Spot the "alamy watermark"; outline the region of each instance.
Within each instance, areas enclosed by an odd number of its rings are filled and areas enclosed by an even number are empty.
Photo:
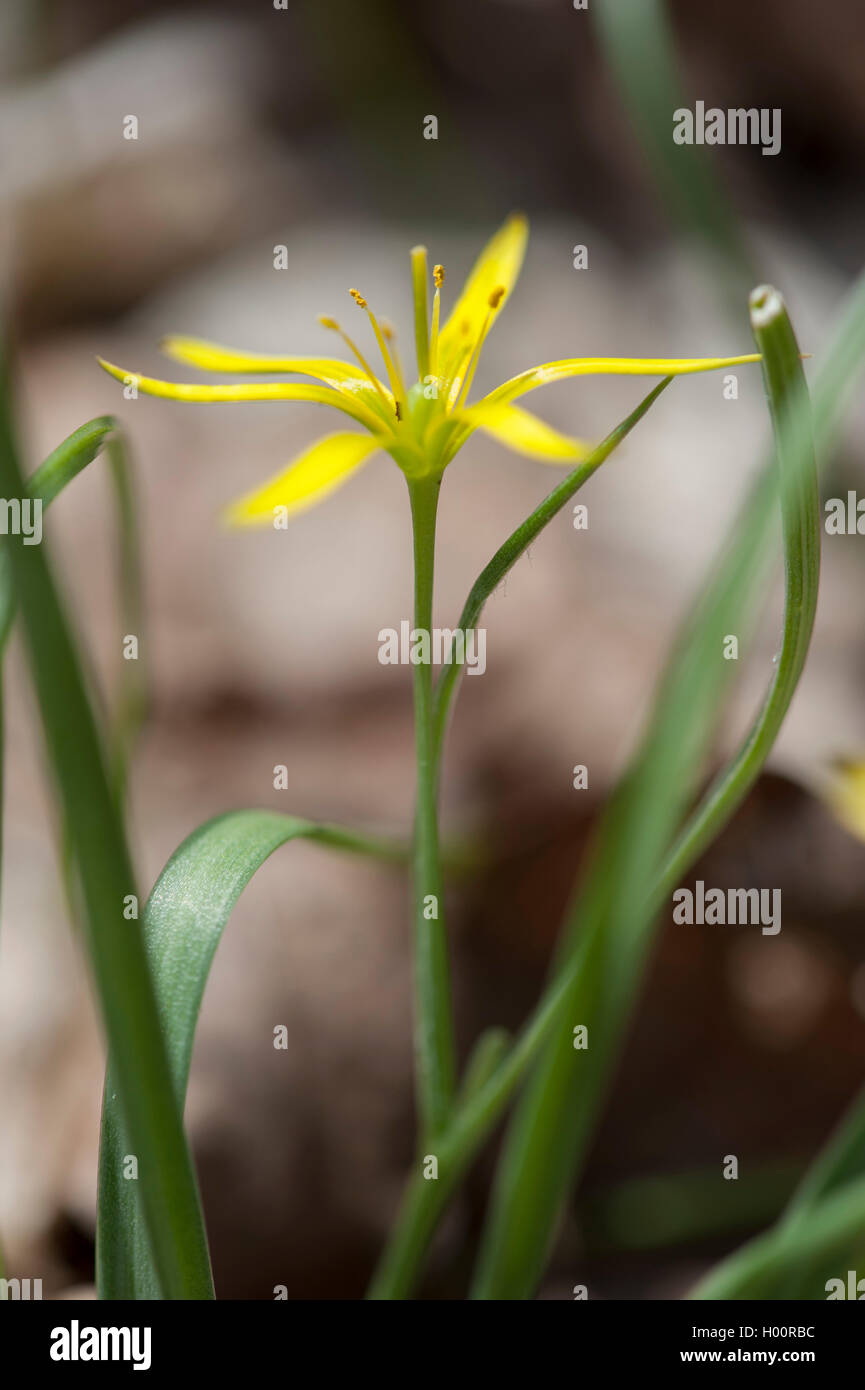
[[[131,1362],[133,1371],[150,1370],[152,1331],[151,1327],[107,1326],[81,1326],[79,1320],[73,1319],[68,1327],[59,1325],[52,1329],[49,1356],[54,1361],[94,1361]]]
[[[846,499],[838,498],[827,499],[824,505],[826,516],[824,526],[827,535],[865,535],[865,498],[859,499],[855,490],[848,490]]]
[[[743,145],[761,145],[763,156],[776,156],[781,150],[781,108],[736,108],[724,109],[711,107],[707,110],[704,101],[697,101],[693,111],[688,108],[677,108],[673,113],[673,139],[676,144]]]
[[[402,620],[399,629],[385,628],[378,632],[378,659],[381,664],[443,665],[450,664],[465,666],[468,674],[483,674],[486,668],[486,629],[428,629],[413,628],[408,620]]]
[[[0,498],[0,535],[22,535],[24,545],[39,545],[42,539],[42,513],[43,503],[40,498],[16,498],[6,499]]]
[[[694,890],[680,888],[673,892],[673,921],[678,924],[717,925],[761,925],[763,935],[774,935],[781,931],[781,889],[707,888],[702,880],[697,880]]]
[[[846,1280],[839,1278],[829,1279],[824,1286],[828,1301],[837,1300],[848,1300],[865,1301],[865,1278],[859,1279],[856,1271],[848,1269]]]
[[[0,1278],[0,1301],[41,1301],[43,1296],[42,1291],[42,1279]]]

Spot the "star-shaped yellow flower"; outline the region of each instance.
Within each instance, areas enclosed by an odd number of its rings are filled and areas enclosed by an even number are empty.
[[[380,380],[353,341],[331,317],[319,321],[340,336],[356,361],[311,357],[276,357],[233,350],[196,339],[174,336],[163,341],[164,352],[179,361],[212,371],[301,376],[311,381],[218,385],[180,384],[149,378],[98,359],[108,374],[146,394],[191,402],[306,401],[329,405],[362,426],[366,433],[339,432],[319,440],[270,481],[234,503],[227,514],[235,525],[271,522],[278,507],[283,516],[305,510],[345,481],[378,449],[390,454],[409,479],[440,475],[477,428],[514,450],[545,462],[573,465],[586,456],[591,446],[562,434],[513,402],[540,386],[571,376],[606,373],[661,376],[698,372],[759,361],[758,353],[716,359],[570,358],[539,365],[510,379],[473,405],[467,401],[483,344],[518,279],[529,231],[524,216],[512,215],[483,250],[447,320],[439,327],[444,269],[435,265],[433,304],[429,312],[427,254],[422,246],[412,250],[417,380],[407,387],[391,330],[378,321],[361,293],[350,290],[354,302],[368,317],[384,364],[386,381]]]

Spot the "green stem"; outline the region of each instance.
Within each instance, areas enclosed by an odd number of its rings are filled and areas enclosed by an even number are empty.
[[[415,1046],[418,1108],[422,1144],[443,1130],[449,1115],[455,1087],[455,1053],[447,940],[445,935],[443,885],[438,839],[436,766],[431,662],[427,660],[414,665],[414,701],[417,783],[413,865],[415,975]],[[409,481],[413,536],[415,584],[414,628],[431,638],[436,513],[441,479],[423,478]]]
[[[530,1064],[560,1024],[569,1002],[568,977],[556,982],[496,1070],[482,1086],[459,1100],[445,1131],[437,1140],[438,1177],[435,1181],[425,1178],[420,1164],[416,1164],[408,1182],[393,1231],[376,1270],[367,1297],[373,1300],[405,1299],[410,1292],[429,1241],[439,1219],[458,1184],[509,1101]]]
[[[427,1242],[449,1197],[511,1097],[529,1063],[558,1026],[569,1003],[567,980],[553,986],[515,1043],[489,1075],[474,1073],[471,1061],[464,1087],[446,1130],[436,1144],[439,1178],[428,1181],[418,1167],[410,1178],[396,1224],[374,1276],[368,1296],[374,1299],[397,1299],[408,1295]],[[567,476],[499,549],[477,579],[463,609],[458,627],[465,631],[474,626],[489,595],[541,531],[634,427],[672,379],[667,377],[650,391],[637,408],[600,443],[580,466]],[[449,711],[460,670],[454,649],[437,685],[432,707],[433,750],[437,773]]]

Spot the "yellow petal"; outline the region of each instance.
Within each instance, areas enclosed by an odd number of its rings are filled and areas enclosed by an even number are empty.
[[[274,522],[274,508],[286,508],[285,515],[294,515],[314,505],[347,480],[381,444],[380,440],[366,435],[342,433],[323,438],[294,460],[288,467],[262,486],[233,503],[226,511],[226,520],[233,526],[243,526]]]
[[[571,464],[588,455],[591,445],[562,434],[529,412],[517,406],[494,404],[471,407],[459,412],[455,418],[471,427],[484,430],[506,446],[530,457],[555,464]]]
[[[836,769],[836,776],[827,790],[826,797],[830,808],[839,822],[852,834],[860,839],[865,840],[865,760],[841,762]]]
[[[573,376],[603,374],[646,376],[666,376],[695,373],[759,362],[761,354],[748,354],[730,357],[704,358],[608,358],[602,357],[565,359],[544,364],[526,371],[504,383],[480,401],[479,405],[506,403],[538,387]]]
[[[213,385],[168,382],[143,376],[97,358],[101,367],[112,377],[144,394],[186,402],[201,403],[284,401],[299,401],[325,404],[341,411],[373,431],[382,432],[383,421],[362,401],[326,386],[296,383],[217,384]]]
[[[507,301],[519,275],[525,252],[529,227],[524,216],[515,213],[503,225],[485,247],[472,270],[453,310],[440,332],[437,361],[439,374],[451,378],[460,362],[474,345],[488,314],[496,318],[503,303]],[[498,308],[490,309],[490,295],[501,287],[505,292]]]
[[[163,339],[161,346],[164,353],[176,361],[196,366],[205,370],[248,373],[292,373],[315,378],[334,387],[354,380],[373,390],[372,384],[361,368],[338,359],[307,357],[285,357],[250,353],[229,348],[207,341],[185,336],[173,336]]]

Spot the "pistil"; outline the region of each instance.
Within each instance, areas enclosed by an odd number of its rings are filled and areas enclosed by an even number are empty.
[[[416,350],[418,371],[418,378],[422,383],[430,371],[430,345],[428,333],[428,315],[427,252],[425,247],[417,246],[411,251]]]

